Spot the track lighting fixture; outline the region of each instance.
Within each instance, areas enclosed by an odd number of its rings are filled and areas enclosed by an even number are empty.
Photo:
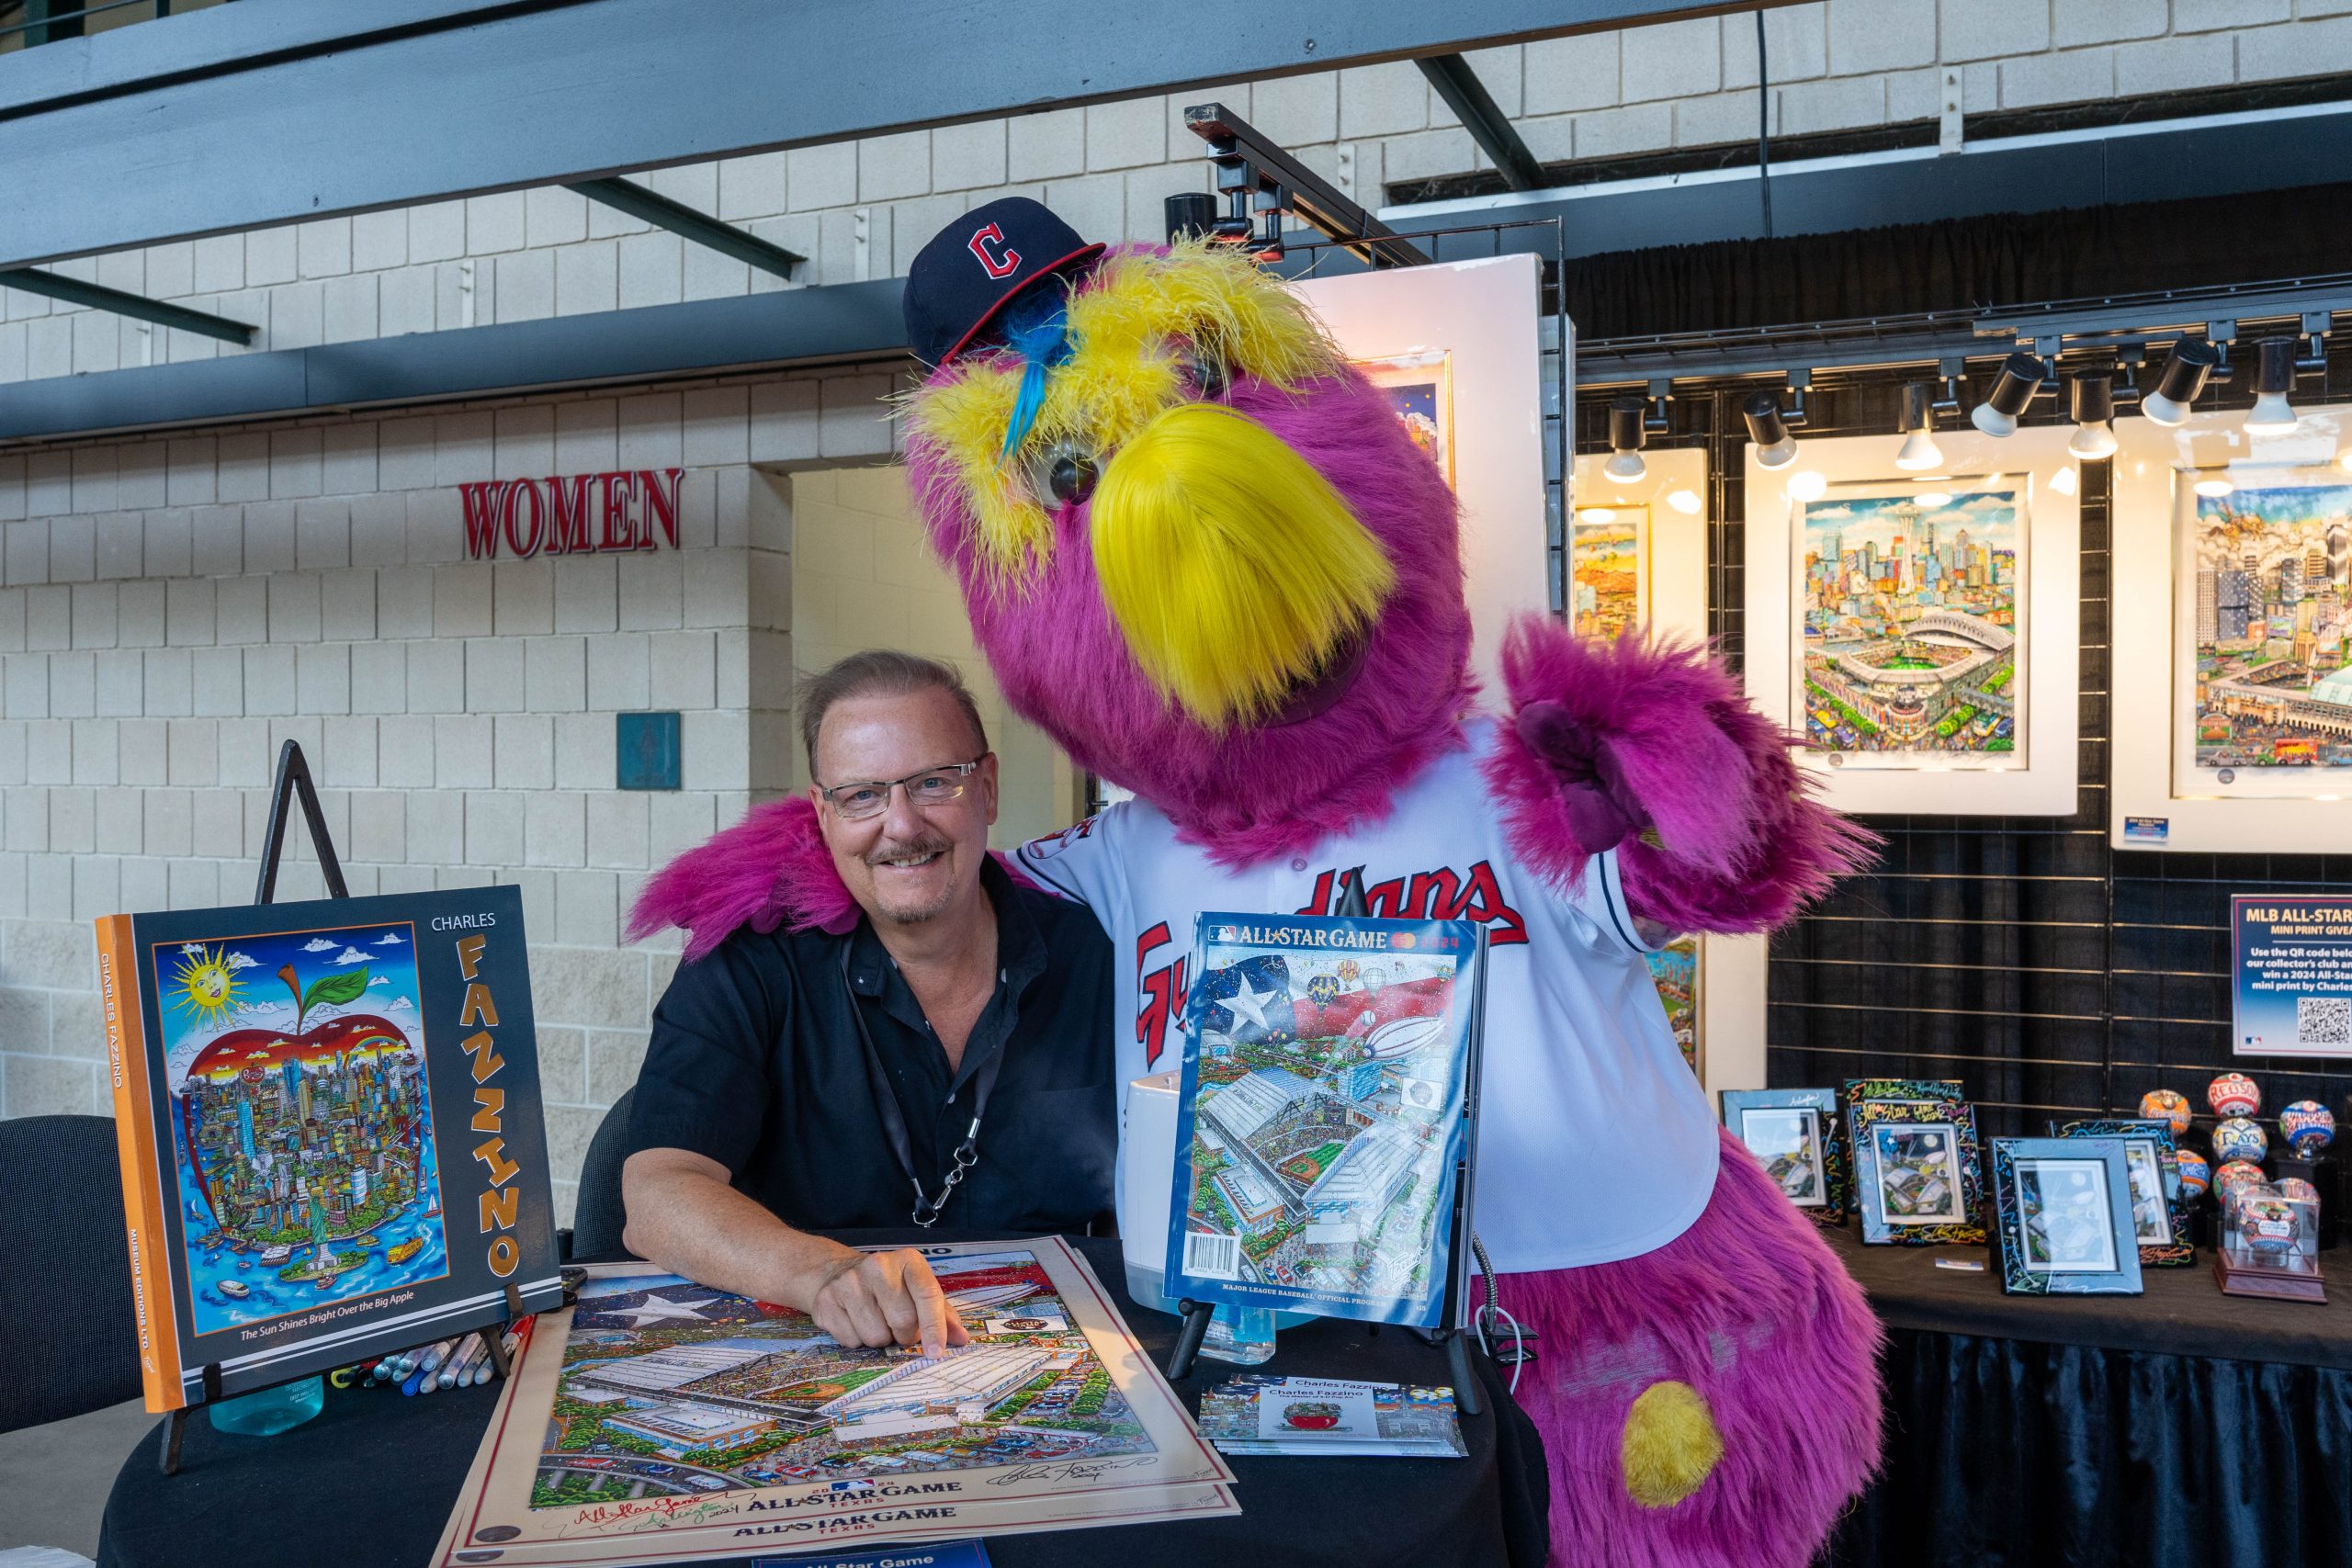
[[[2070,413],[2077,428],[2068,443],[2068,450],[2080,459],[2097,459],[2111,457],[2118,446],[2112,429],[2114,387],[2110,377],[2106,371],[2075,376],[2071,382]]]
[[[2299,344],[2294,338],[2267,338],[2258,343],[2255,403],[2244,422],[2244,428],[2249,434],[2271,434],[2290,433],[2298,421],[2290,400],[2295,379]]]
[[[1609,437],[1612,454],[1604,465],[1604,472],[1612,479],[1624,482],[1639,481],[1646,473],[1646,466],[1640,451],[1645,440],[1644,400],[1629,394],[1613,400],[1609,412]]]
[[[1743,407],[1743,417],[1757,451],[1756,456],[1758,466],[1768,470],[1781,468],[1795,460],[1796,446],[1781,410],[1778,394],[1769,389],[1760,389],[1748,395]]]
[[[2183,337],[2173,344],[2155,389],[2143,400],[2143,412],[2153,423],[2167,427],[2177,427],[2186,423],[2192,403],[2221,363],[2221,352],[2207,340]]]
[[[1931,436],[1933,389],[1928,383],[1909,383],[1903,387],[1903,414],[1900,427],[1905,437],[1894,460],[1895,468],[1912,472],[1939,467],[1944,457]]]
[[[2005,357],[1989,397],[1971,412],[1971,423],[1986,435],[2003,438],[2016,432],[2018,416],[2025,411],[2048,374],[2043,361],[2032,353],[2019,350]]]

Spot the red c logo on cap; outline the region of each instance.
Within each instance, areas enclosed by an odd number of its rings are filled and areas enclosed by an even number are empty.
[[[999,226],[993,222],[978,230],[968,241],[968,249],[980,262],[990,278],[1003,278],[1018,268],[1022,259],[1020,253],[1007,248]]]

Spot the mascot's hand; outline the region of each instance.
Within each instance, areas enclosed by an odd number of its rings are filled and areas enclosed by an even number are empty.
[[[1593,853],[1611,848],[1651,825],[1651,818],[1624,780],[1623,765],[1611,740],[1579,719],[1561,702],[1544,698],[1525,704],[1514,716],[1519,737],[1530,752],[1551,769],[1560,785],[1560,803],[1577,844]]]

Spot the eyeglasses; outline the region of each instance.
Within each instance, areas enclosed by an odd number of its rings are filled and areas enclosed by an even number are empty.
[[[962,797],[967,789],[967,779],[985,759],[986,753],[980,759],[928,769],[894,780],[854,783],[820,789],[820,795],[843,820],[855,821],[876,817],[887,809],[892,789],[904,786],[910,804],[919,809],[944,805]]]

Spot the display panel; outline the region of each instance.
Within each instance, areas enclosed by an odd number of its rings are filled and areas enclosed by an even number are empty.
[[[1972,432],[1939,432],[1939,467],[1912,474],[1895,468],[1900,436],[1841,437],[1800,441],[1794,462],[1767,470],[1747,452],[1746,592],[1748,693],[1763,710],[1804,738],[1796,759],[1821,782],[1827,801],[1846,811],[1994,815],[2063,814],[2075,810],[2079,589],[2079,474],[2062,426],[1995,438]]]
[[[2121,849],[2332,852],[2352,848],[2352,816],[2341,804],[2352,783],[2352,476],[2337,462],[2343,408],[2301,409],[2292,433],[2249,435],[2236,412],[2204,412],[2174,430],[2140,418],[2119,422],[2115,478],[2115,772],[2110,838]]]

